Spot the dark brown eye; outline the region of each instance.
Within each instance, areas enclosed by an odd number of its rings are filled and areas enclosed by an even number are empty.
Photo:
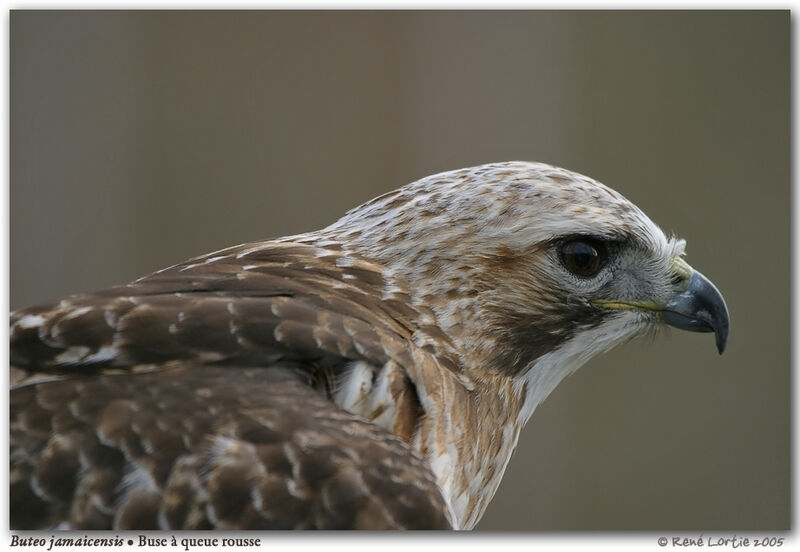
[[[591,277],[597,274],[603,266],[606,258],[606,250],[602,243],[596,241],[583,239],[577,239],[565,243],[561,246],[560,253],[563,264],[569,271],[578,276],[586,278]]]

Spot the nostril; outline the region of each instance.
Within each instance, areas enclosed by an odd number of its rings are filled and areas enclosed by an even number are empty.
[[[678,256],[671,258],[670,265],[671,283],[676,287],[679,292],[685,291],[689,286],[693,271],[692,267],[682,258]]]

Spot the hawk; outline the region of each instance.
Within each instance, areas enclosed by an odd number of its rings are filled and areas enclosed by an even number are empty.
[[[10,515],[12,528],[127,529],[470,529],[478,522],[497,488],[524,424],[557,384],[594,356],[634,336],[666,324],[691,331],[714,332],[719,353],[725,349],[730,324],[726,304],[713,284],[684,260],[685,241],[666,236],[641,210],[616,192],[588,177],[545,164],[505,161],[433,175],[364,203],[320,231],[235,246],[186,261],[127,284],[11,314]]]

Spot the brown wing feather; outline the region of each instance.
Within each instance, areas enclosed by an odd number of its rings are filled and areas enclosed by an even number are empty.
[[[410,338],[407,315],[392,303],[381,301],[380,272],[368,262],[342,270],[335,266],[336,254],[322,259],[315,247],[272,243],[251,251],[235,248],[208,258],[196,259],[126,285],[99,292],[74,296],[55,304],[12,312],[10,350],[12,365],[28,371],[66,373],[157,364],[176,359],[257,366],[295,352],[306,359],[309,350],[316,349],[353,360],[370,360],[380,364],[387,360],[386,346],[392,348],[391,354],[402,354],[400,341]]]
[[[66,522],[74,529],[273,529],[364,529],[447,528],[444,504],[429,469],[404,441],[373,424],[346,413],[311,388],[302,367],[285,364],[267,368],[207,367],[179,363],[162,371],[138,375],[84,377],[20,388],[11,395],[11,527],[30,530]]]
[[[75,528],[442,528],[447,526],[444,504],[429,469],[407,444],[390,433],[338,408],[325,394],[346,365],[360,359],[378,368],[389,360],[409,367],[413,309],[401,301],[383,301],[380,270],[365,262],[348,260],[346,269],[336,265],[341,253],[298,244],[271,243],[236,248],[184,263],[130,284],[11,314],[11,360],[21,385],[11,393],[11,511],[13,528],[48,527],[65,522]]]

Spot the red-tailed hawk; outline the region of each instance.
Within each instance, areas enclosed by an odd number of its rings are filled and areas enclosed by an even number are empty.
[[[559,382],[595,355],[662,323],[693,331],[714,331],[720,353],[727,342],[729,319],[723,298],[712,284],[683,260],[684,241],[668,237],[626,198],[588,177],[543,164],[509,161],[433,175],[361,205],[327,228],[311,233],[235,246],[181,263],[122,286],[12,313],[10,335],[12,373],[10,509],[12,528],[137,529],[473,528],[495,493],[524,423]]]

